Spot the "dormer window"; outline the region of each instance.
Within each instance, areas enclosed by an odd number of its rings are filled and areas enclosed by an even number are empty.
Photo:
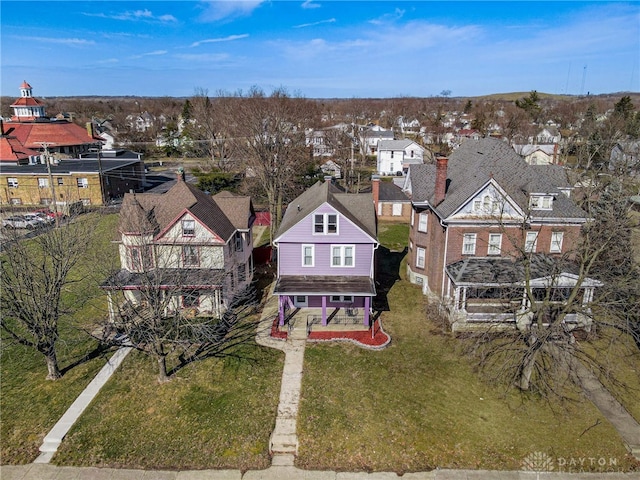
[[[530,198],[530,208],[533,210],[551,210],[552,208],[553,197],[549,195],[532,195]]]

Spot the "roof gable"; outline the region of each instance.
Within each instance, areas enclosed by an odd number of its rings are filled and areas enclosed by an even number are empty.
[[[376,218],[371,194],[351,194],[339,193],[338,189],[330,182],[317,182],[290,203],[284,215],[274,241],[276,241],[292,227],[302,221],[314,212],[322,205],[326,203],[332,207],[357,226],[375,241],[377,237]]]

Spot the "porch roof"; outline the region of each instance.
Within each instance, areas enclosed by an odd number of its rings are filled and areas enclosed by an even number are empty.
[[[503,257],[472,257],[450,264],[446,268],[447,274],[456,286],[496,286],[519,285],[524,283],[527,276],[523,259],[515,259]],[[531,256],[529,279],[532,287],[545,287],[551,285],[562,287],[576,285],[578,269],[575,263],[558,259],[546,255],[538,254]],[[591,278],[584,278],[581,285],[595,287],[602,286],[601,282]]]
[[[101,288],[108,290],[137,290],[143,288],[171,289],[178,288],[201,289],[214,289],[221,288],[226,272],[220,269],[191,269],[167,268],[165,269],[156,269],[142,273],[132,272],[123,269],[110,276],[106,281],[101,284]]]
[[[375,287],[372,279],[366,276],[325,276],[295,275],[293,276],[281,276],[277,281],[274,290],[274,294],[300,295],[357,295],[372,296],[376,294]]]

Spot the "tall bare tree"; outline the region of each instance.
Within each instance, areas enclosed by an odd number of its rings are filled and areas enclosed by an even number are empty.
[[[298,97],[292,97],[282,88],[274,90],[268,97],[261,89],[254,87],[244,96],[237,98],[235,109],[235,116],[237,144],[239,153],[246,161],[248,177],[252,176],[256,178],[266,198],[271,217],[270,240],[274,238],[282,217],[284,204],[289,195],[296,194],[294,180],[297,174],[306,170],[311,160],[309,151],[305,144],[305,127],[316,123],[317,103]]]
[[[185,119],[184,132],[193,146],[194,152],[209,159],[209,165],[222,171],[229,171],[229,162],[233,152],[234,143],[230,139],[230,128],[232,121],[229,96],[220,91],[214,99],[210,98],[206,89],[197,89],[194,96],[189,101],[189,118]]]
[[[13,233],[6,232],[5,250],[0,263],[0,283],[2,293],[0,303],[0,324],[5,340],[14,341],[34,349],[44,356],[48,372],[47,379],[54,380],[62,376],[58,363],[57,348],[61,318],[80,306],[65,298],[64,294],[71,285],[84,280],[80,273],[74,272],[74,268],[86,252],[95,228],[95,222],[90,218],[83,218],[82,221],[75,221],[41,233],[32,239],[19,238]]]

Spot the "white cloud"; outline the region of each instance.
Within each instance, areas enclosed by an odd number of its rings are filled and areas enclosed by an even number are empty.
[[[406,11],[402,9],[396,8],[393,13],[384,14],[380,17],[376,19],[373,19],[369,21],[371,24],[378,25],[385,23],[388,23],[393,21],[400,20],[404,15]]]
[[[39,42],[61,44],[75,46],[93,45],[96,43],[92,40],[73,38],[51,37],[22,36],[17,36],[14,38]]]
[[[306,9],[311,9],[320,8],[321,5],[316,3],[313,3],[313,0],[306,0],[302,3],[301,8]]]
[[[310,23],[302,24],[294,26],[293,28],[303,28],[329,23],[335,23],[337,19],[333,18],[328,19]]]
[[[263,0],[236,0],[232,1],[226,0],[209,0],[201,3],[203,10],[200,19],[206,22],[213,22],[221,20],[245,16],[249,15],[265,1]]]
[[[160,56],[165,55],[169,52],[166,50],[155,50],[157,51],[153,51],[141,54],[135,55],[128,58],[132,59],[137,59],[150,56]]]
[[[172,23],[177,22],[177,18],[170,14],[154,15],[154,13],[147,9],[142,10],[128,11],[116,14],[96,13],[82,13],[86,16],[103,18],[116,20],[131,21],[159,22],[162,23]]]
[[[239,35],[230,35],[226,37],[208,39],[197,41],[191,44],[190,47],[196,47],[206,43],[216,43],[233,41],[249,37],[249,34],[241,34]]]

